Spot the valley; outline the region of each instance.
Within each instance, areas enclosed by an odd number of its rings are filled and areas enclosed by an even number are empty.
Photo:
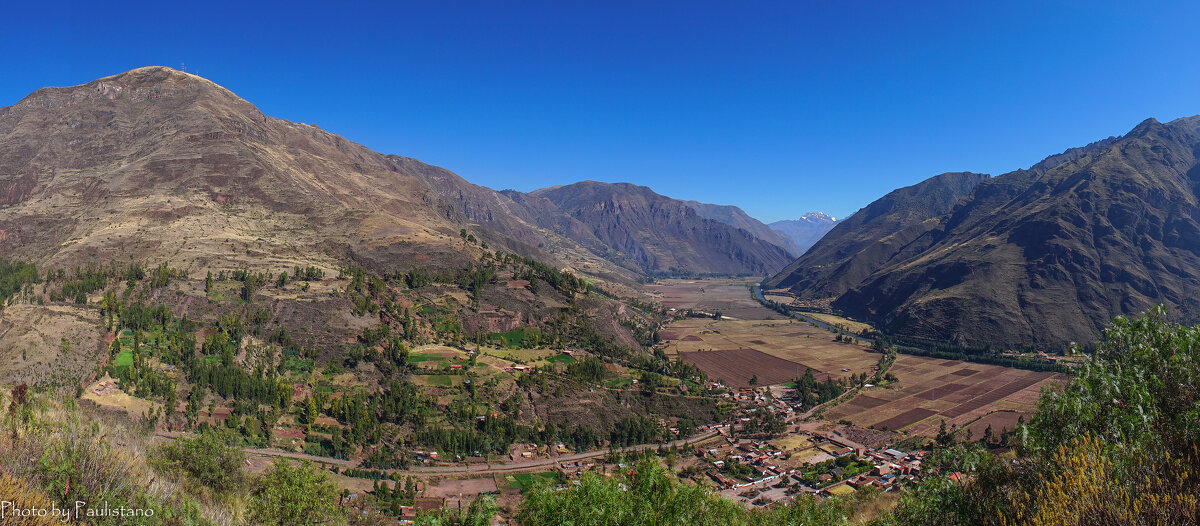
[[[578,501],[641,508],[638,517],[657,516],[645,503],[678,498],[675,514],[715,523],[931,523],[945,501],[959,502],[965,523],[1006,506],[1049,509],[1047,487],[1076,470],[1122,480],[1107,452],[1131,451],[1139,480],[1099,485],[1133,509],[1150,509],[1140,494],[1180,517],[1195,509],[1195,479],[1180,463],[1195,462],[1197,336],[1178,321],[1196,320],[1196,302],[1185,294],[1200,282],[1196,185],[1200,118],[1144,122],[1128,133],[1054,155],[1031,167],[997,176],[951,171],[893,191],[840,221],[820,212],[766,225],[736,207],[675,199],[638,184],[581,181],[525,191],[493,190],[416,159],[377,152],[311,125],[270,117],[231,91],[195,75],[156,65],[73,86],[41,89],[0,110],[0,452],[0,487],[36,505],[109,499],[171,517],[171,524],[557,524]],[[292,519],[271,515],[290,506],[300,509]]]

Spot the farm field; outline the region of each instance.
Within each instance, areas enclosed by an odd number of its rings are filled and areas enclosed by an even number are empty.
[[[645,286],[646,291],[658,302],[668,308],[675,308],[679,310],[694,310],[709,313],[721,312],[722,316],[738,319],[785,319],[785,317],[761,306],[752,296],[747,287],[755,280],[747,279],[664,280]]]
[[[998,433],[1003,422],[999,419],[1015,421],[1019,415],[1031,413],[1042,388],[1065,381],[1065,376],[1055,373],[1039,372],[951,360],[900,355],[890,370],[898,379],[897,383],[887,387],[866,389],[853,399],[829,410],[824,417],[832,421],[848,420],[858,426],[906,432],[927,437],[935,437],[942,419],[949,425],[963,426],[994,411],[1009,411],[1002,417],[987,417],[998,421],[992,428]]]
[[[684,361],[700,367],[709,377],[734,387],[749,387],[753,385],[772,385],[784,383],[802,376],[805,369],[803,365],[776,357],[753,349],[734,349],[714,351],[684,353],[682,357]]]
[[[814,313],[804,312],[803,315],[821,322],[835,326],[839,326],[843,327],[847,330],[856,334],[860,334],[865,330],[871,330],[871,325],[833,314],[819,313]]]
[[[671,323],[660,334],[665,344],[664,351],[669,356],[677,356],[700,367],[712,378],[725,380],[730,386],[746,387],[750,377],[757,374],[760,385],[771,385],[792,380],[803,374],[806,368],[812,368],[818,379],[837,378],[872,371],[881,356],[862,346],[834,341],[834,334],[799,321],[779,320],[718,320],[690,318]]]

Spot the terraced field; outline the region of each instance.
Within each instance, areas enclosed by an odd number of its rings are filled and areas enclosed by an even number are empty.
[[[1002,410],[1009,415],[997,420],[998,424],[1014,422],[1019,415],[1031,413],[1041,389],[1064,382],[1066,377],[1058,373],[1038,372],[950,360],[900,355],[891,370],[900,381],[889,388],[869,388],[853,399],[830,410],[825,416],[828,420],[848,420],[859,426],[885,430],[902,431],[925,436],[935,436],[943,419],[950,425],[964,426],[986,415]]]

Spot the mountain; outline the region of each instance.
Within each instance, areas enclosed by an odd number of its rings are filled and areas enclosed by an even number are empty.
[[[683,202],[697,212],[700,217],[713,220],[744,230],[765,241],[785,249],[794,257],[803,252],[793,239],[775,230],[750,216],[737,206],[710,204],[689,200]]]
[[[615,184],[587,181],[568,185],[545,188],[526,194],[509,190],[504,194],[534,212],[538,225],[571,239],[609,260],[631,269],[653,274],[771,274],[792,260],[788,250],[757,237],[752,233],[715,220],[706,219],[685,202],[660,195],[645,187],[626,183]]]
[[[812,247],[780,273],[763,283],[767,288],[788,288],[803,298],[824,299],[840,296],[899,253],[929,230],[937,227],[936,218],[948,212],[979,183],[987,179],[988,175],[965,172],[941,174],[911,186],[895,190],[839,222]]]
[[[783,220],[771,223],[767,226],[773,230],[778,232],[791,241],[795,249],[794,253],[802,255],[834,227],[838,223],[837,219],[822,212],[810,212],[794,220]]]
[[[1200,117],[1188,117],[1164,124],[1149,118],[1120,138],[1111,138],[1053,156],[1030,168],[975,182],[961,200],[950,191],[940,203],[955,201],[949,210],[921,205],[905,220],[891,222],[891,235],[867,221],[847,219],[797,262],[771,280],[777,286],[787,287],[802,297],[831,297],[833,309],[876,321],[885,331],[957,343],[1058,346],[1072,341],[1093,342],[1104,324],[1114,316],[1139,313],[1160,302],[1183,320],[1200,320],[1200,304],[1194,294],[1200,282]],[[879,208],[907,207],[916,196],[888,196],[855,215]]]
[[[311,125],[271,118],[227,89],[200,77],[164,67],[144,67],[77,86],[39,89],[13,106],[0,108],[0,252],[50,267],[71,267],[86,261],[161,260],[183,268],[318,265],[335,268],[348,258],[379,271],[464,267],[484,253],[479,245],[463,242],[463,229],[489,246],[605,279],[630,282],[643,271],[673,268],[690,273],[767,273],[780,269],[791,257],[748,234],[683,213],[684,205],[648,191],[613,194],[623,206],[663,206],[645,218],[675,222],[675,227],[624,236],[612,228],[657,228],[657,223],[582,224],[558,206],[472,184],[452,172],[408,157],[381,154]],[[624,267],[600,256],[632,253]],[[680,258],[663,256],[679,248]]]
[[[473,257],[457,234],[482,216],[480,237],[518,253],[552,259],[535,247],[547,240],[538,230],[504,208],[507,198],[469,184],[450,172],[409,159],[385,156],[313,126],[267,117],[251,104],[208,80],[164,67],[145,67],[70,88],[45,88],[0,111],[0,251],[51,266],[65,266],[88,260],[147,258],[185,265],[293,264],[332,261],[348,257],[388,268],[410,268],[417,264],[454,265]],[[486,204],[476,210],[444,197],[466,195]]]

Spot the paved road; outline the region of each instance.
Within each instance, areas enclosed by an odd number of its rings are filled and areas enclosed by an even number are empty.
[[[457,474],[477,474],[481,475],[541,470],[552,468],[559,462],[571,462],[609,455],[610,450],[596,450],[551,458],[516,462],[439,466],[414,466],[407,469],[396,469],[378,470],[383,472]],[[348,468],[359,467],[357,462],[285,451],[273,448],[243,448],[244,452],[249,455],[288,458]],[[703,441],[719,435],[716,431],[707,431],[691,437],[662,444],[645,444],[616,449],[615,451],[624,453],[654,449],[676,447]],[[160,432],[158,436],[170,439],[178,438],[182,433]]]
[[[597,450],[560,456],[555,458],[503,463],[476,464],[457,466],[416,466],[406,469],[383,470],[387,472],[414,473],[465,474],[486,474],[509,473],[524,471],[549,469],[562,462],[570,462],[606,456],[611,452],[607,450]],[[708,431],[695,436],[662,444],[662,448],[678,447],[703,441],[719,435],[716,431]],[[655,449],[659,448],[661,444],[644,444],[617,449],[614,451],[623,453]]]

